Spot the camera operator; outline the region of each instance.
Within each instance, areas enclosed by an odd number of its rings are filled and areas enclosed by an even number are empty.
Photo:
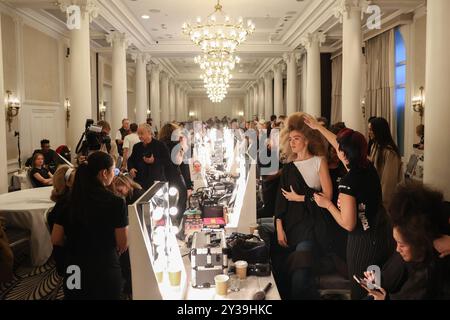
[[[141,124],[138,129],[138,135],[141,142],[134,145],[132,154],[128,161],[128,169],[131,176],[137,182],[146,190],[152,186],[155,181],[167,181],[166,176],[168,171],[168,167],[171,161],[168,148],[161,142],[152,137],[152,128],[147,124]]]
[[[109,123],[105,121],[99,121],[94,127],[93,120],[87,120],[86,125],[86,131],[83,135],[82,140],[84,136],[85,138],[81,145],[81,139],[78,145],[76,150],[78,157],[78,164],[85,162],[89,155],[96,151],[101,151],[109,154],[113,159],[115,163],[117,163],[118,157],[118,151],[116,141],[112,141],[109,135],[111,131],[111,128]]]

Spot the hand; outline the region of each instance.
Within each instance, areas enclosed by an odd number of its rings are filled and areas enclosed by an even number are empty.
[[[144,162],[147,164],[153,164],[155,161],[155,159],[153,155],[150,157],[143,157]]]
[[[286,248],[288,247],[287,238],[285,233],[282,227],[278,228],[277,229],[277,234],[278,242],[280,246]]]
[[[304,115],[304,121],[310,128],[314,130],[318,130],[321,126],[321,124],[313,117],[309,115]]]
[[[134,179],[136,176],[137,170],[133,168],[134,169],[131,169],[129,173],[132,178]]]
[[[188,199],[193,193],[193,190],[192,189],[188,189],[187,191],[187,195]]]
[[[78,163],[81,164],[87,161],[87,157],[85,156],[79,156],[78,159]]]
[[[289,201],[292,202],[303,202],[304,200],[304,196],[299,195],[294,191],[292,186],[290,186],[291,193],[281,188],[283,196]]]
[[[386,292],[383,288],[380,288],[380,290],[372,290],[365,288],[369,293],[369,296],[371,296],[375,299],[373,300],[385,300],[386,298],[387,293]]]
[[[446,235],[436,240],[435,240],[433,244],[434,244],[434,248],[439,252],[440,256],[440,258],[443,258],[449,255],[450,255],[450,236]]]
[[[327,199],[323,193],[315,193],[314,195],[314,199],[318,206],[322,208],[328,209],[332,204],[331,200]]]

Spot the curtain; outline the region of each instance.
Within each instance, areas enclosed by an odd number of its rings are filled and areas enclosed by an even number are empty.
[[[331,115],[330,124],[334,124],[338,122],[342,121],[342,74],[343,58],[341,54],[332,60],[332,96]]]
[[[395,109],[395,47],[394,28],[384,33],[367,41],[366,44],[366,62],[367,70],[366,75],[367,81],[366,100],[365,115],[366,123],[371,116],[382,117],[388,121],[392,132],[396,132]]]

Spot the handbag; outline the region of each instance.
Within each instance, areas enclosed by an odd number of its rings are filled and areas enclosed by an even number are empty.
[[[239,233],[233,233],[227,240],[228,247],[230,248],[230,254],[233,261],[234,262],[241,260],[245,261],[249,264],[265,264],[269,263],[269,253],[268,248],[266,244],[260,237],[253,235],[247,235]]]

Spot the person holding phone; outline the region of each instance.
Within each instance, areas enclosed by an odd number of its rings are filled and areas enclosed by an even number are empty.
[[[436,239],[441,239],[443,234],[448,234],[449,228],[443,209],[443,194],[417,184],[410,185],[401,185],[393,196],[391,205],[389,210],[392,217],[394,238],[397,244],[396,252],[383,267],[381,271],[381,287],[369,289],[366,283],[374,283],[375,275],[371,272],[364,272],[365,279],[360,280],[360,284],[374,300],[404,300],[443,299],[448,300],[450,296],[450,256],[443,256],[435,246]]]
[[[168,167],[170,163],[170,156],[167,147],[161,142],[152,137],[152,131],[150,125],[146,124],[141,124],[138,129],[138,135],[141,142],[134,145],[132,154],[128,161],[128,168],[130,175],[135,181],[141,185],[144,190],[148,189],[153,185],[155,181],[167,181],[167,177]]]
[[[315,193],[314,198],[316,203],[321,207],[326,209],[340,226],[348,231],[347,248],[346,252],[349,279],[355,274],[360,275],[371,265],[382,266],[392,253],[393,247],[392,231],[387,221],[387,216],[382,204],[382,195],[380,179],[372,163],[368,160],[367,149],[367,142],[364,136],[360,133],[350,129],[342,129],[337,136],[318,123],[314,117],[307,115],[304,122],[311,128],[320,132],[335,149],[341,162],[345,165],[348,172],[341,180],[339,186],[339,193],[337,206],[327,197],[321,193]],[[366,292],[355,282],[351,283],[351,299],[358,300],[364,298]]]

